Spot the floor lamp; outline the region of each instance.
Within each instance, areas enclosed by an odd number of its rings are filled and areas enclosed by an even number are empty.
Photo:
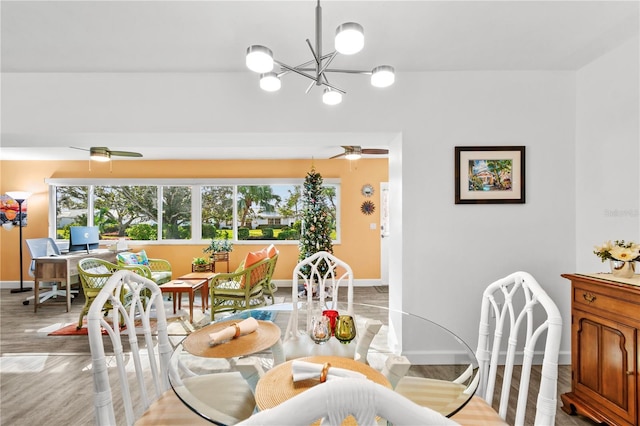
[[[14,199],[18,204],[18,210],[19,232],[20,246],[19,244],[20,272],[20,288],[11,289],[11,293],[16,293],[30,291],[33,289],[30,287],[23,287],[23,245],[22,236],[23,220],[22,205],[25,200],[32,194],[28,192],[18,191],[13,191],[11,192],[7,192],[7,195]]]

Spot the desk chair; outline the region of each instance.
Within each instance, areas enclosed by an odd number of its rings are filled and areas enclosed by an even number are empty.
[[[55,242],[52,238],[37,238],[35,239],[27,239],[25,240],[31,255],[31,261],[28,273],[33,278],[35,278],[35,258],[51,256],[57,256],[61,254],[59,249]],[[47,291],[39,291],[39,303],[43,303],[45,301],[58,296],[66,297],[66,290],[59,289],[57,282],[46,283],[45,281],[43,288],[47,289]],[[30,301],[34,299],[34,295],[28,297],[23,303],[24,305],[28,305]],[[69,289],[71,292],[71,297],[73,300],[74,294],[78,294],[78,290],[73,290]]]

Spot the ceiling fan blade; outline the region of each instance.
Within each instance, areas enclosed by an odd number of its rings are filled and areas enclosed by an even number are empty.
[[[384,155],[388,154],[390,150],[386,149],[373,149],[365,148],[363,149],[362,150],[362,154]]]
[[[142,155],[141,153],[125,151],[110,151],[110,154],[113,156],[133,157],[142,157]]]
[[[328,159],[334,159],[342,157],[346,155],[346,153],[342,152],[344,153],[341,153],[337,155],[331,157]]]
[[[90,149],[83,148],[70,146],[70,148],[80,150],[86,151],[90,151]]]

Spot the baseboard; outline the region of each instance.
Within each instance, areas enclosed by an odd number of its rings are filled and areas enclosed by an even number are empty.
[[[13,289],[20,288],[20,281],[0,281],[0,289]],[[29,287],[33,288],[34,284],[34,281],[31,281],[23,280],[23,287]]]
[[[365,287],[382,286],[382,281],[379,279],[356,279],[353,281],[354,287]],[[292,280],[271,280],[279,287],[292,287]]]
[[[382,286],[380,279],[355,279],[354,282],[354,287],[365,287]],[[0,281],[0,289],[5,289],[20,288],[20,281]],[[272,280],[278,287],[292,287],[292,280]],[[24,287],[33,287],[35,281],[26,281],[26,280],[22,282]]]

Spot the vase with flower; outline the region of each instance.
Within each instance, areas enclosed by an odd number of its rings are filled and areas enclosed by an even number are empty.
[[[614,242],[608,241],[600,246],[595,246],[594,254],[601,258],[602,262],[609,260],[611,271],[614,276],[620,278],[632,278],[635,273],[635,262],[640,260],[640,245],[633,242],[625,242],[625,240],[615,240]]]

